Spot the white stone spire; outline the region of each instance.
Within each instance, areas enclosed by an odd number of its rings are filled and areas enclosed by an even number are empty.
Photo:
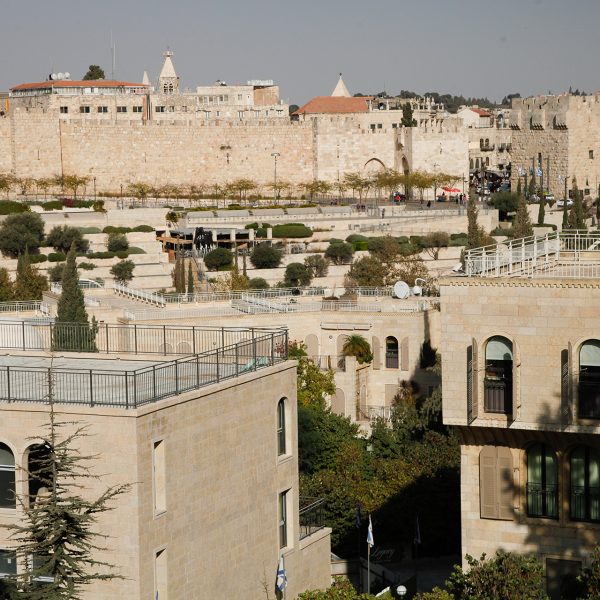
[[[342,78],[342,73],[340,73],[338,82],[334,90],[331,95],[333,97],[352,97],[348,90]]]
[[[145,85],[150,85],[150,82],[149,77],[147,71],[144,71],[142,82]]]
[[[163,53],[164,59],[158,82],[158,92],[163,93],[170,94],[179,92],[179,78],[176,73],[172,60],[173,52],[168,50]]]

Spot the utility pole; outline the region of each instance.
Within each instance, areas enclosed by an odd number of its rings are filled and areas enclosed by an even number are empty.
[[[274,184],[273,188],[274,200],[274,204],[277,204],[277,159],[280,155],[280,153],[276,152],[274,152],[270,155],[274,158]]]

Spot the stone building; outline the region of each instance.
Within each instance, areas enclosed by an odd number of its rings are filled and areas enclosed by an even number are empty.
[[[15,523],[21,512],[13,492],[25,502],[39,490],[19,469],[27,467],[39,451],[34,439],[48,421],[48,382],[51,377],[57,420],[88,426],[90,435],[79,441],[81,453],[98,457],[89,466],[98,479],[89,479],[85,493],[95,496],[111,485],[131,482],[133,490],[113,502],[114,509],[100,515],[97,530],[106,536],[106,550],[93,557],[117,565],[124,579],[97,583],[83,591],[85,600],[120,598],[200,599],[231,598],[264,599],[266,589],[273,596],[279,556],[284,556],[288,582],[286,596],[293,599],[304,589],[326,587],[330,581],[330,530],[319,526],[318,503],[307,510],[299,496],[298,481],[295,362],[286,360],[287,336],[285,329],[246,330],[209,327],[156,327],[101,324],[96,340],[99,353],[49,353],[52,324],[1,321],[0,345],[12,354],[0,357],[0,523]],[[0,529],[0,571],[9,576],[18,568],[8,530]]]
[[[513,99],[509,122],[512,133],[512,154],[513,166],[511,175],[514,188],[520,176],[523,180],[535,173],[537,187],[554,194],[556,198],[563,198],[566,192],[570,196],[574,178],[584,195],[596,197],[598,188],[600,171],[600,99],[599,95],[579,96],[564,94],[555,96],[542,96],[520,99]]]
[[[593,244],[572,234],[555,233],[526,243],[517,240],[493,251],[477,249],[466,252],[467,277],[447,278],[441,282],[441,351],[443,362],[443,422],[456,427],[461,435],[461,472],[462,552],[474,556],[491,555],[497,550],[536,553],[543,562],[550,598],[559,599],[564,577],[589,564],[592,549],[600,543],[600,392],[600,315],[596,307],[600,296],[600,283],[597,276],[600,257]]]

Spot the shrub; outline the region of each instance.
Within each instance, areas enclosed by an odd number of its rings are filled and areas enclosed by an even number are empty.
[[[57,251],[67,253],[69,249],[74,242],[77,252],[86,252],[89,246],[89,241],[84,238],[80,230],[77,228],[66,225],[54,226],[46,238],[46,243]]]
[[[396,239],[400,245],[409,243],[409,239],[408,236],[400,236],[396,238]]]
[[[424,247],[429,255],[436,261],[439,257],[440,248],[448,247],[449,243],[449,236],[446,232],[440,231],[432,232],[423,237],[422,242]]]
[[[312,277],[311,269],[301,263],[295,262],[296,263],[291,263],[286,267],[284,277],[284,284],[286,287],[305,286],[310,284]]]
[[[43,203],[41,205],[44,211],[61,210],[63,209],[63,205],[62,201],[51,201]]]
[[[328,271],[329,261],[325,258],[319,254],[318,254],[305,258],[304,265],[310,270],[312,278],[319,277],[325,277]]]
[[[248,282],[249,289],[267,289],[270,287],[267,281],[263,278],[258,277],[256,278],[251,278]]]
[[[466,236],[464,237],[460,237],[450,240],[449,245],[449,247],[459,247],[466,246],[468,242],[468,238]]]
[[[62,279],[62,275],[64,268],[64,263],[60,263],[48,268],[47,272],[49,280],[53,283],[60,282]]]
[[[273,238],[302,238],[311,237],[313,233],[311,229],[303,224],[285,224],[281,225],[275,225],[273,228]]]
[[[118,258],[123,259],[127,258],[129,254],[128,250],[121,250],[123,251],[118,251],[115,253]]]
[[[45,255],[41,254],[35,254],[33,255],[29,255],[29,260],[31,264],[41,263],[47,261],[47,257]]]
[[[353,250],[352,245],[344,242],[339,243],[331,243],[325,251],[325,257],[331,260],[335,265],[345,264],[349,263],[352,258]]]
[[[357,241],[352,243],[353,250],[356,252],[357,251],[367,251],[368,249],[368,241],[364,240],[366,241]]]
[[[409,240],[412,245],[422,249],[423,248],[425,247],[424,238],[423,236],[411,236],[410,235]]]
[[[266,243],[261,243],[254,247],[250,255],[250,260],[253,266],[258,269],[274,268],[278,267],[281,262],[282,256],[282,251]]]
[[[110,270],[111,275],[113,276],[118,283],[127,284],[133,277],[133,273],[135,265],[132,261],[128,260],[123,260],[118,263],[112,266]]]
[[[66,254],[62,252],[53,252],[55,253],[50,253],[48,256],[48,260],[51,262],[62,262],[66,260]]]
[[[79,231],[83,234],[93,234],[102,233],[102,231],[97,227],[78,227]]]
[[[141,248],[137,247],[129,247],[128,251],[127,249],[127,253],[128,255],[137,254],[146,254],[146,251]]]
[[[358,234],[352,234],[347,237],[345,241],[349,243],[362,242],[366,242],[368,241],[368,237]]]
[[[5,215],[16,214],[26,212],[30,210],[29,206],[22,204],[18,202],[6,200],[2,200],[0,203],[0,215]]]
[[[108,251],[113,252],[126,251],[129,247],[129,243],[125,234],[112,232],[108,234],[107,247]]]
[[[88,253],[86,256],[91,259],[108,259],[113,258],[117,255],[113,252],[109,252],[105,251],[106,252],[96,252]]]
[[[155,232],[155,228],[149,225],[140,225],[135,227],[131,230],[134,232]]]
[[[117,233],[127,233],[131,231],[132,230],[128,227],[108,226],[107,226],[103,228],[102,233],[108,234]]]
[[[84,262],[81,262],[77,265],[79,269],[80,268],[86,270],[92,270],[96,268],[96,265],[93,263],[82,261]]]
[[[469,237],[468,236],[467,233],[452,233],[454,234],[450,234],[450,239],[451,241],[456,239]]]
[[[245,225],[245,229],[257,229],[259,228],[259,224],[257,222],[253,222],[255,223],[252,223]]]
[[[218,270],[232,265],[233,261],[233,253],[225,248],[219,247],[204,255],[204,263],[209,270]]]
[[[15,258],[19,255],[25,253],[26,249],[31,253],[35,253],[40,246],[44,236],[44,222],[38,214],[27,212],[9,215],[0,226],[0,250],[4,255]]]

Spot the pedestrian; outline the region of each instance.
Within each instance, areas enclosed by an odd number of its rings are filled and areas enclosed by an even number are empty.
[[[431,200],[428,200],[427,205],[428,210],[431,206]]]

